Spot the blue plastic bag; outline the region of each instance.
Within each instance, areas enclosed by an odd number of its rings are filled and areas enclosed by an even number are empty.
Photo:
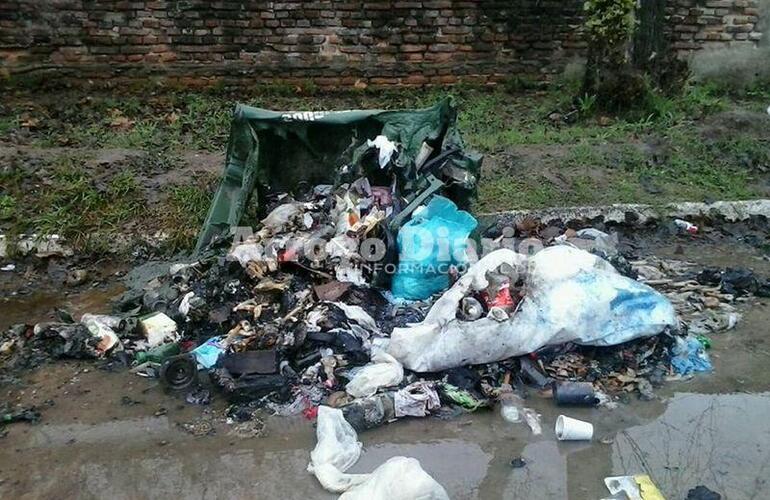
[[[678,374],[685,375],[695,372],[712,372],[712,366],[709,357],[700,341],[695,337],[690,335],[685,338],[677,337],[676,344],[672,349],[671,365]]]
[[[425,209],[414,214],[411,220],[402,227],[397,238],[399,254],[399,265],[392,282],[392,292],[395,297],[413,300],[421,300],[446,289],[449,285],[448,269],[452,266],[464,265],[467,261],[465,253],[468,237],[478,224],[477,220],[467,212],[459,210],[451,200],[440,196],[434,196]]]
[[[224,346],[221,343],[222,337],[212,337],[192,351],[193,354],[198,364],[198,368],[207,370],[213,367],[217,362],[219,357],[225,350]]]

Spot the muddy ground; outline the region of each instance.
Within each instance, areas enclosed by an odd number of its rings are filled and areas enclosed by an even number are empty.
[[[648,473],[669,500],[685,498],[687,490],[702,483],[730,500],[770,498],[767,474],[770,461],[770,419],[770,385],[768,381],[770,301],[753,298],[736,330],[713,336],[712,359],[716,372],[665,385],[653,401],[640,401],[634,396],[614,410],[557,408],[551,400],[532,398],[530,404],[543,414],[544,435],[533,437],[526,426],[505,423],[496,411],[481,411],[445,421],[434,418],[403,420],[359,435],[365,450],[352,472],[368,472],[393,455],[412,456],[457,499],[538,498],[596,499],[605,495],[602,479],[609,475]],[[212,420],[213,434],[191,436],[179,425],[221,413],[227,403],[216,393],[210,409],[186,404],[183,396],[165,393],[156,382],[120,371],[104,371],[92,363],[67,362],[48,365],[24,374],[17,383],[4,382],[0,389],[0,401],[40,407],[42,418],[38,424],[10,424],[0,443],[0,498],[332,498],[305,469],[315,442],[313,423],[302,418],[267,417],[264,436],[244,438],[234,434],[234,428],[220,419]],[[21,320],[33,323],[51,316],[53,307],[69,307],[74,313],[108,311],[108,301],[122,290],[113,269],[105,268],[99,285],[77,289],[66,296],[54,289],[7,297],[0,305],[0,327]],[[708,243],[692,240],[655,243],[643,251],[708,265],[748,267],[767,276],[770,264],[759,249],[726,239]],[[596,437],[592,443],[560,443],[555,440],[553,425],[559,412],[595,423]],[[510,461],[522,456],[527,464],[522,468],[511,468]]]

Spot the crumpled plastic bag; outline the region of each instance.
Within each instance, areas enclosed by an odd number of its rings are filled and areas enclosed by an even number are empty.
[[[673,305],[662,295],[648,286],[618,274],[608,262],[587,252],[567,246],[557,246],[544,249],[530,258],[508,249],[499,249],[485,256],[470,268],[467,273],[436,301],[422,323],[394,330],[387,351],[407,368],[417,372],[433,372],[470,364],[484,364],[533,352],[544,346],[573,342],[584,345],[609,346],[660,333],[667,327],[676,327],[677,321]],[[455,318],[462,298],[487,286],[486,272],[498,268],[503,262],[513,266],[519,274],[526,273],[526,296],[510,319],[500,322],[487,318],[471,321],[461,321]]]
[[[354,397],[359,398],[371,396],[375,394],[380,387],[388,387],[397,385],[402,381],[404,374],[402,365],[390,355],[379,349],[373,349],[373,353],[371,357],[371,362],[356,371],[355,375],[345,388],[347,393]]]
[[[118,317],[86,313],[81,316],[81,322],[94,336],[99,338],[100,340],[96,348],[101,356],[113,349],[121,350],[122,345],[120,340],[114,329],[119,327],[122,320]]]
[[[391,141],[385,135],[379,135],[373,140],[367,140],[367,146],[371,148],[378,148],[378,161],[380,168],[385,168],[390,162],[393,155],[397,149],[397,144]]]
[[[417,459],[398,456],[390,459],[378,467],[370,474],[365,475],[366,479],[341,495],[338,500],[448,500],[449,496],[441,485],[426,472],[422,468]]]
[[[411,220],[402,227],[397,236],[399,263],[397,271],[393,278],[391,291],[395,297],[413,300],[422,300],[449,287],[448,268],[453,265],[462,265],[467,262],[466,247],[468,237],[478,224],[475,218],[467,212],[461,210],[449,199],[435,195],[424,209],[415,213]]]
[[[710,372],[713,368],[708,354],[703,345],[695,336],[690,335],[684,338],[680,337],[676,337],[676,343],[671,350],[672,357],[671,364],[675,371],[681,375],[688,375],[695,372]]]
[[[397,391],[394,396],[395,416],[398,418],[406,416],[424,417],[441,406],[440,399],[433,382],[417,381]]]
[[[350,468],[359,458],[362,445],[357,439],[356,431],[345,421],[342,411],[321,405],[318,410],[317,433],[318,443],[312,452],[308,471],[315,474],[323,488],[334,493],[343,493],[340,500],[448,500],[448,495],[441,485],[422,469],[418,460],[404,457],[393,457],[369,474],[345,474],[344,471]]]
[[[339,472],[344,472],[357,462],[360,456],[362,445],[357,439],[357,434],[350,424],[345,420],[341,410],[319,405],[317,423],[317,445],[311,453],[311,460],[307,470],[314,473],[318,476],[318,467],[329,464]],[[323,482],[319,476],[319,481]]]

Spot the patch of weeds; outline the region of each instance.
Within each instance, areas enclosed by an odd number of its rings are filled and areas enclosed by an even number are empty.
[[[5,135],[9,133],[18,128],[19,124],[18,118],[15,116],[2,116],[0,119],[0,135]]]
[[[596,108],[597,96],[590,94],[584,94],[576,99],[577,108],[580,112],[582,116],[586,117],[591,116],[596,112]]]
[[[672,141],[671,155],[661,168],[660,175],[674,191],[679,199],[723,199],[732,200],[749,198],[756,195],[756,187],[751,181],[749,172],[736,156],[736,150],[731,147],[725,147],[725,143],[710,143],[701,141],[695,135],[677,130],[671,137]]]
[[[50,181],[44,185],[35,196],[27,200],[31,222],[31,226],[25,229],[46,234],[60,234],[71,240],[77,247],[86,246],[89,241],[96,239],[111,240],[103,235],[116,234],[124,230],[124,224],[136,220],[141,220],[146,211],[145,205],[138,192],[137,184],[130,172],[122,172],[110,180],[105,188],[101,189],[96,186],[91,173],[85,170],[82,165],[82,159],[71,157],[63,157],[53,166],[50,173]]]
[[[167,250],[172,252],[190,249],[194,243],[201,226],[204,221],[210,205],[214,185],[213,178],[200,179],[195,185],[169,187],[167,201],[160,209],[159,216],[162,222],[163,230],[167,232],[169,236],[165,246]]]
[[[0,220],[9,220],[15,215],[16,211],[16,200],[13,196],[6,194],[2,194],[0,197]]]
[[[212,150],[224,150],[234,105],[216,100],[208,99],[198,95],[194,95],[187,98],[184,103],[184,108],[179,118],[177,127],[182,135],[189,134],[189,145],[199,149]]]
[[[722,111],[726,109],[726,102],[720,95],[718,88],[715,84],[704,84],[702,85],[691,85],[687,87],[682,95],[676,99],[677,106],[682,113],[691,118],[711,114]]]
[[[517,75],[506,78],[502,83],[502,86],[505,91],[509,93],[520,93],[524,91],[536,90],[543,87],[543,83],[537,79],[527,75]]]
[[[605,158],[602,152],[597,148],[584,143],[571,147],[566,159],[566,163],[571,166],[602,166],[605,162]]]
[[[558,197],[558,189],[546,178],[541,176],[525,177],[512,175],[496,176],[496,182],[483,182],[479,187],[479,197],[474,210],[487,213],[520,208],[538,208],[552,205],[554,199]]]
[[[125,148],[137,148],[135,149],[148,148],[160,145],[164,139],[157,123],[150,121],[139,121],[133,125],[130,129],[121,131],[113,131],[107,134],[105,139],[103,145]]]

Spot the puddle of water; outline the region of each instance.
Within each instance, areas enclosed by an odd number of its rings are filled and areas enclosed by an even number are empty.
[[[33,324],[44,321],[56,321],[55,308],[61,308],[70,311],[76,319],[85,312],[100,313],[110,312],[109,304],[111,300],[117,297],[125,290],[124,286],[118,283],[112,283],[109,285],[96,288],[91,288],[66,295],[65,296],[62,289],[37,291],[29,294],[3,298],[0,302],[0,329],[4,330],[14,324],[21,323]]]
[[[369,472],[394,455],[418,457],[424,469],[443,485],[453,499],[569,498],[579,500],[605,497],[604,476],[648,473],[668,499],[684,498],[688,489],[702,484],[722,494],[725,500],[770,498],[770,487],[765,479],[770,461],[770,385],[767,378],[770,344],[766,336],[770,307],[766,301],[751,308],[734,331],[712,336],[715,373],[668,385],[659,391],[660,400],[622,405],[616,410],[554,407],[553,401],[533,398],[528,403],[542,414],[544,435],[533,437],[526,426],[505,423],[496,412],[478,412],[448,422],[435,419],[404,420],[360,435],[365,451],[351,472]],[[215,436],[193,437],[179,430],[176,424],[199,417],[201,409],[184,404],[181,396],[167,396],[152,382],[127,374],[94,372],[91,364],[63,363],[29,374],[26,388],[1,391],[12,401],[39,404],[49,398],[57,400],[55,406],[43,409],[43,421],[36,426],[13,424],[0,449],[0,498],[78,497],[83,498],[151,498],[174,496],[189,498],[337,498],[325,492],[305,469],[316,440],[312,424],[304,419],[270,419],[266,438],[238,439],[220,429]],[[560,443],[554,438],[553,423],[560,413],[595,423],[596,439],[589,443]],[[516,470],[509,465],[514,457],[523,457],[527,466]],[[730,250],[714,250],[713,260],[727,259]],[[134,406],[121,405],[122,395],[142,402]],[[734,257],[730,265],[749,265],[746,256]],[[612,436],[612,444],[602,444],[597,438]],[[215,395],[215,406],[221,410],[225,403]],[[153,416],[159,407],[168,409],[165,415]],[[766,265],[751,255],[751,264]]]

